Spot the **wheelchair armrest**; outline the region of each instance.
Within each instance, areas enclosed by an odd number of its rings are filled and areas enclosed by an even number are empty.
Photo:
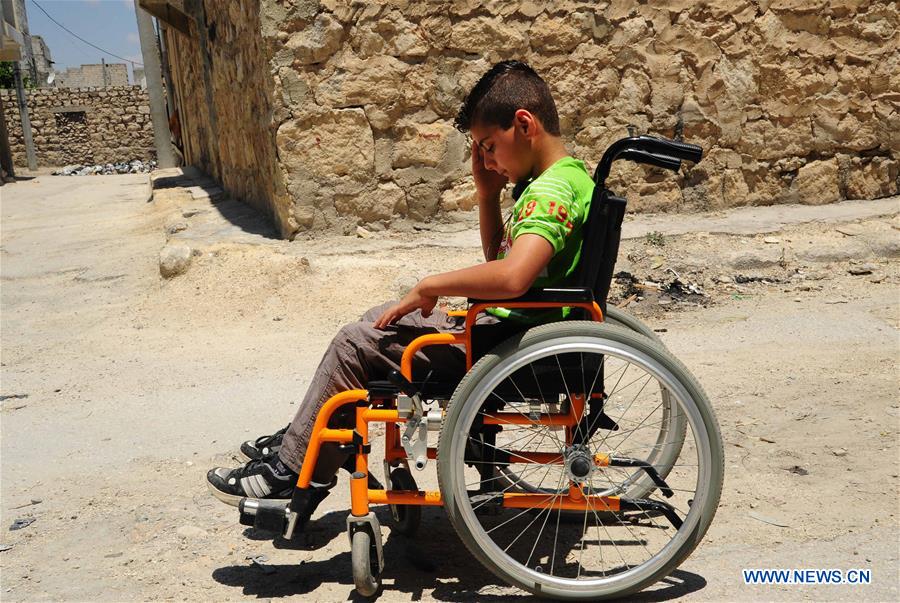
[[[468,299],[469,305],[480,304],[490,304],[498,306],[513,303],[590,303],[594,301],[593,293],[590,288],[582,287],[574,287],[570,288],[537,288],[531,289],[523,295],[516,298],[501,300],[492,300]]]

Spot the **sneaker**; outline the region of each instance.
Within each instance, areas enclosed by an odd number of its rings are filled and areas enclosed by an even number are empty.
[[[282,463],[275,454],[259,459],[250,461],[242,467],[232,469],[221,467],[212,468],[207,474],[207,485],[213,495],[224,503],[237,507],[241,499],[245,499],[290,500],[299,476]]]
[[[240,455],[247,461],[257,460],[277,453],[281,447],[284,435],[289,426],[288,425],[273,434],[259,437],[255,440],[247,441],[243,442],[240,447]]]

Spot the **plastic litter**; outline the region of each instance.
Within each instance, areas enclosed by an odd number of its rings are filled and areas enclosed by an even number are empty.
[[[33,517],[23,517],[15,520],[12,524],[9,529],[11,531],[18,530],[24,528],[28,526],[37,519]]]

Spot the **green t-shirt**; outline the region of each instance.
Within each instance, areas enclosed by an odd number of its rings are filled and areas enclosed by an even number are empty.
[[[588,214],[594,184],[582,161],[567,156],[556,162],[527,185],[514,205],[510,217],[507,221],[497,256],[500,260],[507,254],[518,236],[528,233],[540,235],[552,245],[554,253],[549,263],[533,283],[534,288],[567,286],[575,276],[580,259],[584,225]],[[542,311],[498,308],[487,310],[495,316],[532,323],[559,320],[568,315],[569,309]]]

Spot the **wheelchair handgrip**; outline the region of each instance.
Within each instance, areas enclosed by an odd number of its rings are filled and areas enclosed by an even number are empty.
[[[672,170],[677,172],[681,166],[681,161],[676,158],[663,155],[659,155],[635,149],[627,149],[619,155],[619,158],[645,164],[653,165],[659,167]]]
[[[646,141],[650,143],[650,147],[643,150],[648,150],[653,153],[657,153],[697,163],[701,160],[703,151],[702,147],[688,143],[643,135],[637,138],[642,141]]]

